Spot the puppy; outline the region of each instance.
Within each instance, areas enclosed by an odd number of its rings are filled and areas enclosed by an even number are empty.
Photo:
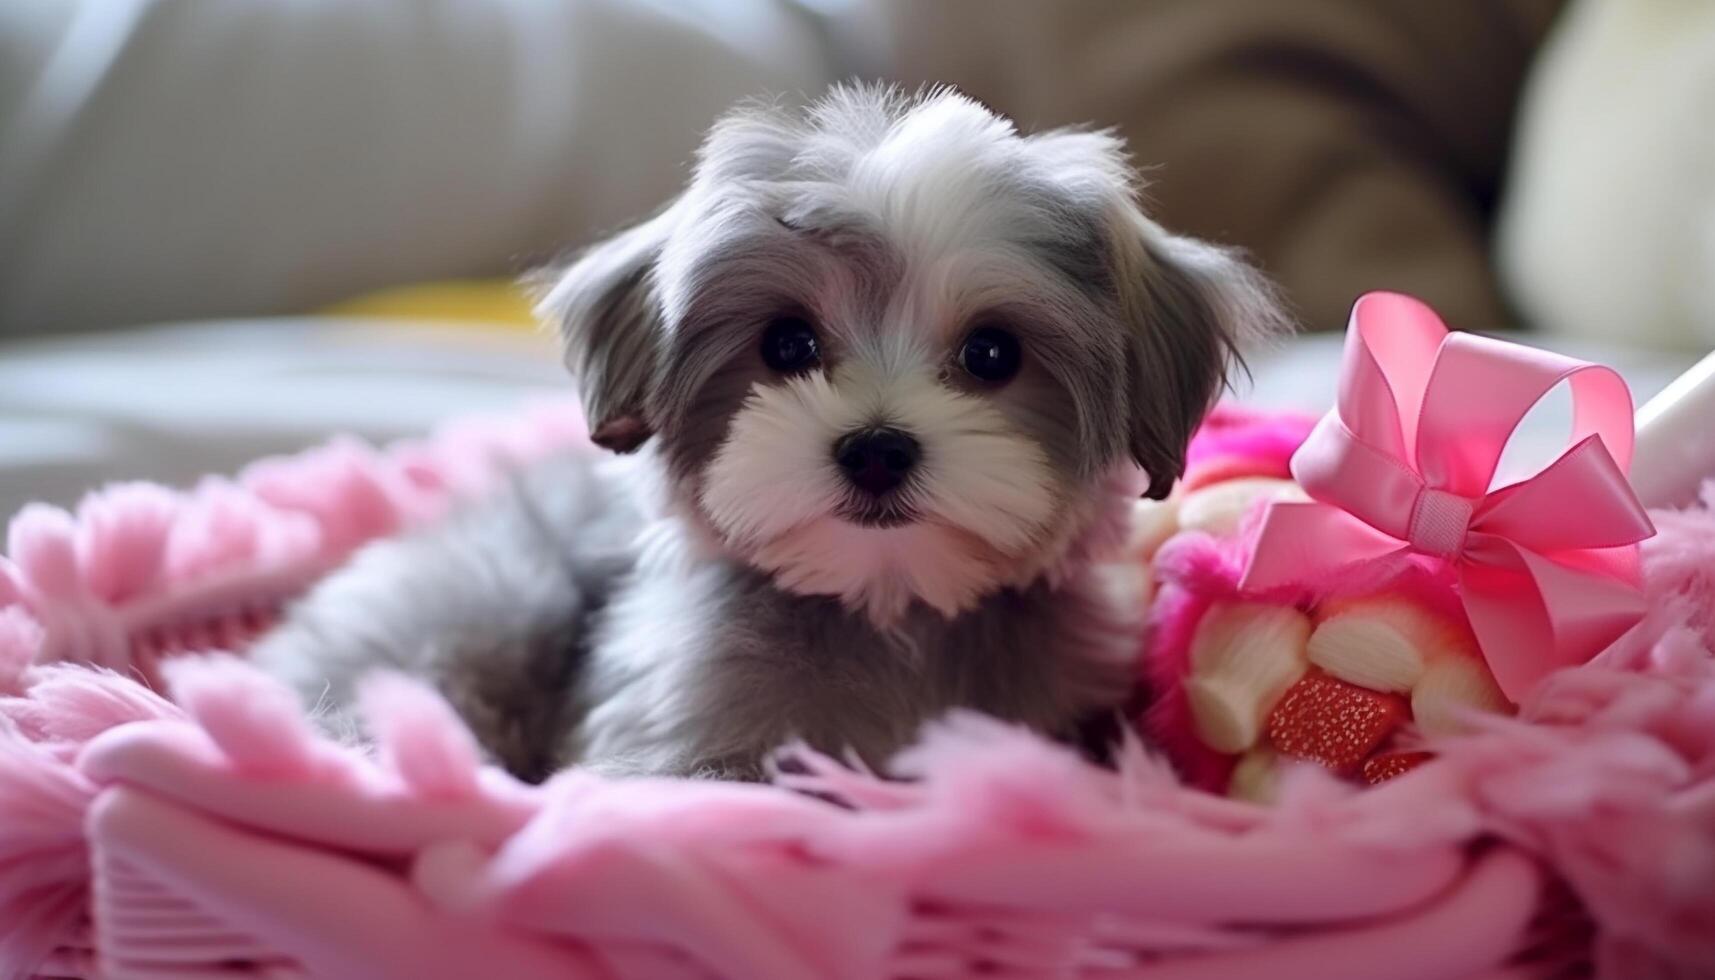
[[[546,281],[539,310],[559,326],[596,443],[621,456],[560,458],[522,473],[510,488],[425,533],[373,545],[314,590],[255,651],[256,660],[296,685],[333,731],[350,734],[355,681],[377,667],[406,671],[438,685],[497,762],[531,780],[574,762],[609,772],[760,778],[775,747],[791,737],[879,764],[950,707],[974,709],[1060,737],[1123,702],[1131,689],[1139,600],[1109,588],[1106,571],[1139,493],[1163,497],[1181,473],[1187,439],[1217,393],[1238,343],[1285,323],[1263,279],[1227,252],[1166,233],[1142,214],[1121,143],[1107,133],[1060,130],[1027,137],[974,101],[943,89],[912,97],[878,87],[839,88],[805,111],[744,107],[716,124],[699,153],[689,188],[655,217],[596,246]]]

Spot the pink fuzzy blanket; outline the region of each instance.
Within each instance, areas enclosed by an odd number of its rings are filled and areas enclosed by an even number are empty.
[[[480,765],[471,739],[437,695],[401,678],[378,678],[363,694],[377,752],[364,757],[319,739],[291,695],[225,651],[240,651],[288,599],[366,540],[425,521],[519,462],[585,441],[575,410],[556,405],[517,419],[467,425],[379,453],[349,442],[251,467],[233,481],[211,478],[187,493],[127,484],[90,496],[75,514],[33,506],[14,519],[0,584],[0,977],[669,978],[1195,978],[1704,977],[1715,976],[1715,523],[1708,510],[1653,514],[1661,535],[1644,548],[1652,614],[1593,663],[1552,675],[1508,718],[1438,744],[1433,762],[1367,790],[1307,768],[1291,772],[1272,807],[1228,800],[1186,785],[1167,763],[1132,743],[1111,772],[991,720],[955,716],[928,733],[887,781],[814,755],[780,787],[652,780],[610,782],[571,770],[536,788]],[[1226,457],[1217,425],[1194,459]]]

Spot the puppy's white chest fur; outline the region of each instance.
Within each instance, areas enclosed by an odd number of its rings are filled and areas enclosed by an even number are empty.
[[[909,743],[923,724],[954,708],[974,709],[1055,735],[1072,736],[1078,725],[1125,700],[1134,676],[1138,606],[1124,603],[1096,566],[1053,589],[1041,583],[996,593],[952,620],[920,606],[886,629],[833,598],[786,593],[761,573],[719,558],[670,567],[640,565],[639,574],[598,618],[579,699],[584,708],[566,755],[608,771],[757,777],[770,750],[796,738],[830,753],[851,750],[875,767]]]

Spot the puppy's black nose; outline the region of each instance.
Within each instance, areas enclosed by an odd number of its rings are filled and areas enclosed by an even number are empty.
[[[920,445],[909,435],[896,429],[880,428],[849,433],[835,444],[834,453],[836,462],[852,484],[870,494],[879,496],[898,487],[916,464],[920,456]]]

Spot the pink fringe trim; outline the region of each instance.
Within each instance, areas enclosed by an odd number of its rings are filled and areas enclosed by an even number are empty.
[[[13,522],[10,563],[0,567],[0,872],[0,977],[878,977],[1323,978],[1525,976],[1691,977],[1715,974],[1715,525],[1707,511],[1658,517],[1663,534],[1646,555],[1657,611],[1595,664],[1551,677],[1513,718],[1438,747],[1434,762],[1365,791],[1310,770],[1294,771],[1273,808],[1228,801],[1185,785],[1163,761],[1131,745],[1115,771],[1099,770],[1032,736],[975,716],[951,717],[897,762],[905,781],[884,780],[813,754],[777,787],[655,780],[607,781],[571,770],[536,788],[479,765],[471,738],[437,695],[403,678],[377,679],[361,700],[377,750],[365,757],[319,739],[289,694],[235,658],[168,654],[242,645],[285,600],[365,540],[424,520],[520,461],[583,441],[575,412],[560,407],[509,425],[472,427],[380,453],[347,443],[180,493],[133,485],[90,497],[76,515],[32,507]],[[165,698],[117,670],[150,679]]]

